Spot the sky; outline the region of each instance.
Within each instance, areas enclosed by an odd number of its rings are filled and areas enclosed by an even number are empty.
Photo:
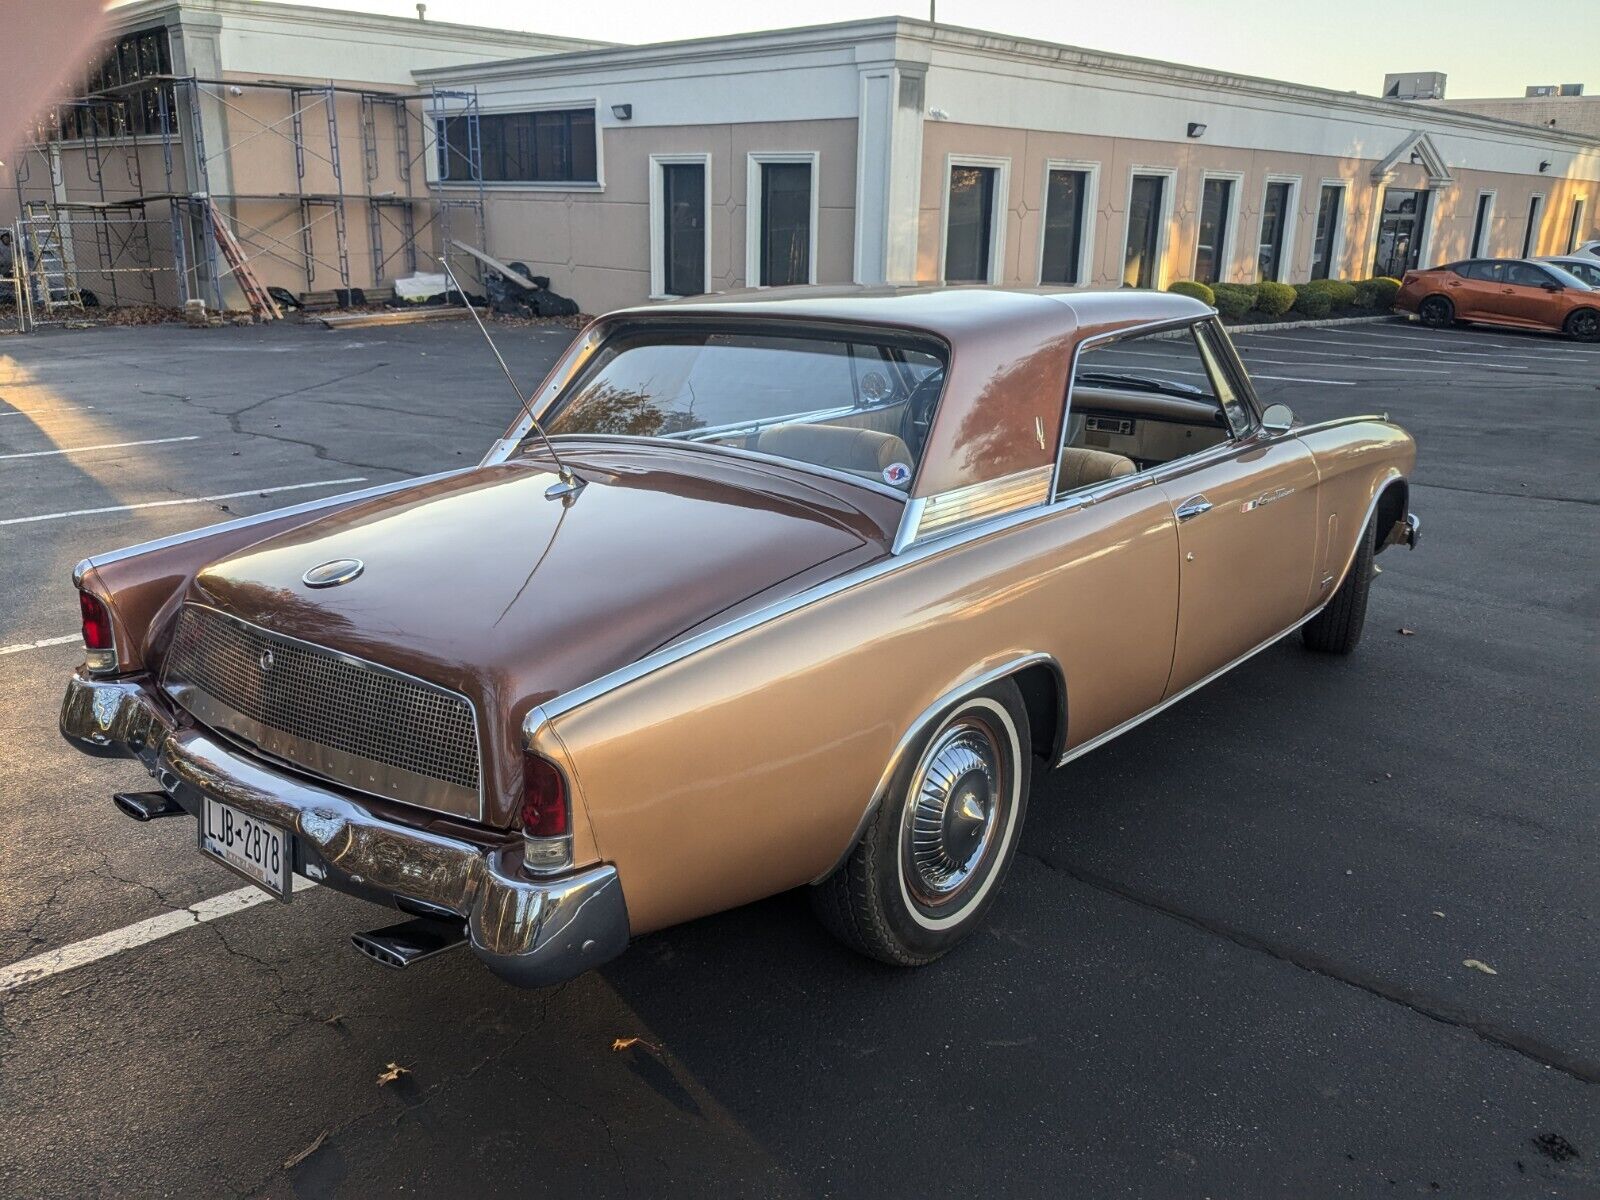
[[[1521,96],[1527,84],[1585,82],[1587,94],[1600,94],[1600,0],[1239,0],[936,0],[939,22],[1318,86],[1377,95],[1386,72],[1446,71],[1448,97]],[[926,19],[926,3],[897,4],[892,0],[810,0],[783,6],[740,0],[694,0],[679,5],[653,0],[593,0],[557,5],[515,0],[428,0],[428,19],[626,42],[646,42],[858,19],[897,13]],[[414,0],[290,0],[294,2],[415,17]]]

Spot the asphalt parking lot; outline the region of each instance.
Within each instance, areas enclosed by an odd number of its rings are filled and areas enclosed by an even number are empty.
[[[1363,644],[1347,661],[1309,655],[1293,637],[1112,744],[1037,782],[1017,862],[986,930],[934,967],[907,974],[860,960],[830,941],[793,894],[639,940],[622,959],[555,990],[518,993],[456,953],[396,974],[356,956],[347,935],[384,921],[374,908],[320,888],[197,923],[173,912],[237,890],[237,879],[199,859],[189,821],[133,825],[107,799],[143,772],[78,756],[55,733],[62,682],[80,656],[69,570],[85,554],[246,512],[474,461],[517,406],[469,325],[331,332],[311,328],[111,329],[0,340],[0,1127],[0,1193],[7,1196],[496,1194],[781,1195],[1593,1195],[1600,1190],[1600,875],[1595,846],[1600,347],[1483,329],[1432,331],[1398,322],[1240,335],[1261,394],[1309,419],[1387,411],[1421,444],[1411,503],[1425,525],[1421,549],[1382,555]],[[568,329],[506,330],[500,348],[529,381],[561,351]],[[77,964],[22,983],[6,967],[59,950]]]

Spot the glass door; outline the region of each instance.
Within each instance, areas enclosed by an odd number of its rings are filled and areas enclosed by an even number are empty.
[[[1225,254],[1231,205],[1233,181],[1228,179],[1208,179],[1204,181],[1199,226],[1199,234],[1194,278],[1199,282],[1209,284],[1218,282],[1224,274],[1223,258]]]
[[[1416,190],[1386,189],[1380,221],[1373,272],[1375,276],[1398,278],[1418,265],[1426,219],[1429,192]]]
[[[1333,268],[1333,258],[1337,250],[1339,225],[1342,214],[1344,190],[1343,186],[1325,185],[1321,192],[1315,232],[1311,279],[1330,279]]]
[[[1283,181],[1274,181],[1267,184],[1263,207],[1258,257],[1258,276],[1261,280],[1280,281],[1283,270],[1284,233],[1288,215],[1291,184]]]
[[[705,218],[706,179],[704,163],[669,163],[662,166],[664,280],[666,294],[677,296],[699,295],[706,291],[705,264],[706,239]]]
[[[759,265],[761,285],[778,286],[810,283],[810,265],[811,167],[809,163],[766,162],[761,164],[761,207],[760,216],[761,244]]]
[[[950,170],[944,277],[945,282],[990,282],[990,264],[994,214],[995,168],[954,164]]]

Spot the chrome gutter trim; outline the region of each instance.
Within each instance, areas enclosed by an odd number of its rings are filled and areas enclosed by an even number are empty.
[[[288,506],[234,519],[92,555],[78,562],[74,568],[72,578],[75,586],[81,587],[83,577],[89,569],[103,566],[132,557],[201,539],[211,535],[242,528],[289,516],[307,514],[338,505],[378,497],[464,473],[473,468],[459,468],[454,470],[407,479]]]
[[[284,768],[385,800],[408,805],[419,810],[464,818],[480,822],[484,820],[487,778],[483,752],[481,715],[473,699],[464,693],[410,673],[314,642],[275,631],[210,605],[187,601],[183,607],[206,610],[254,631],[266,639],[294,643],[357,668],[420,685],[426,689],[455,697],[465,702],[472,714],[475,750],[478,761],[477,809],[475,813],[435,807],[408,800],[402,796],[375,792],[325,775],[310,767],[284,759],[281,764]],[[175,684],[166,677],[168,663],[163,662],[159,685],[179,707],[188,709],[177,696]],[[209,697],[213,703],[233,713],[237,711],[216,697]],[[292,737],[287,731],[273,730],[282,737]],[[199,713],[191,713],[204,724],[206,719]],[[217,730],[220,735],[227,736],[227,730]],[[253,725],[258,724],[236,714]]]
[[[293,832],[301,862],[320,871],[323,883],[365,898],[399,898],[465,919],[472,951],[495,973],[518,986],[539,987],[567,980],[622,953],[631,933],[620,879],[614,865],[600,863],[566,875],[532,880],[522,876],[519,848],[483,848],[454,837],[385,821],[338,793],[280,773],[196,729],[176,729],[148,685],[126,681],[100,682],[76,674],[69,681],[60,716],[61,733],[74,747],[99,756],[135,758],[154,774],[172,777],[172,795],[193,814],[207,795]]]
[[[821,883],[839,869],[849,857],[881,805],[896,772],[920,734],[933,720],[965,698],[1000,680],[1034,665],[1049,664],[1065,697],[1064,678],[1059,662],[1048,652],[1031,652],[1008,660],[1002,664],[953,686],[919,714],[899,739],[859,821],[839,857],[822,873],[810,882],[814,885]]]

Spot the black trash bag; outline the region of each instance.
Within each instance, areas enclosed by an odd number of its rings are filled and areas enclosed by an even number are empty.
[[[531,305],[535,314],[542,317],[565,317],[578,315],[579,308],[575,301],[548,290],[544,289],[534,293]]]
[[[284,310],[300,310],[304,307],[300,299],[287,289],[276,285],[270,285],[266,288],[268,295]]]
[[[362,307],[366,305],[366,299],[363,288],[337,288],[333,290],[336,306],[340,308]]]

